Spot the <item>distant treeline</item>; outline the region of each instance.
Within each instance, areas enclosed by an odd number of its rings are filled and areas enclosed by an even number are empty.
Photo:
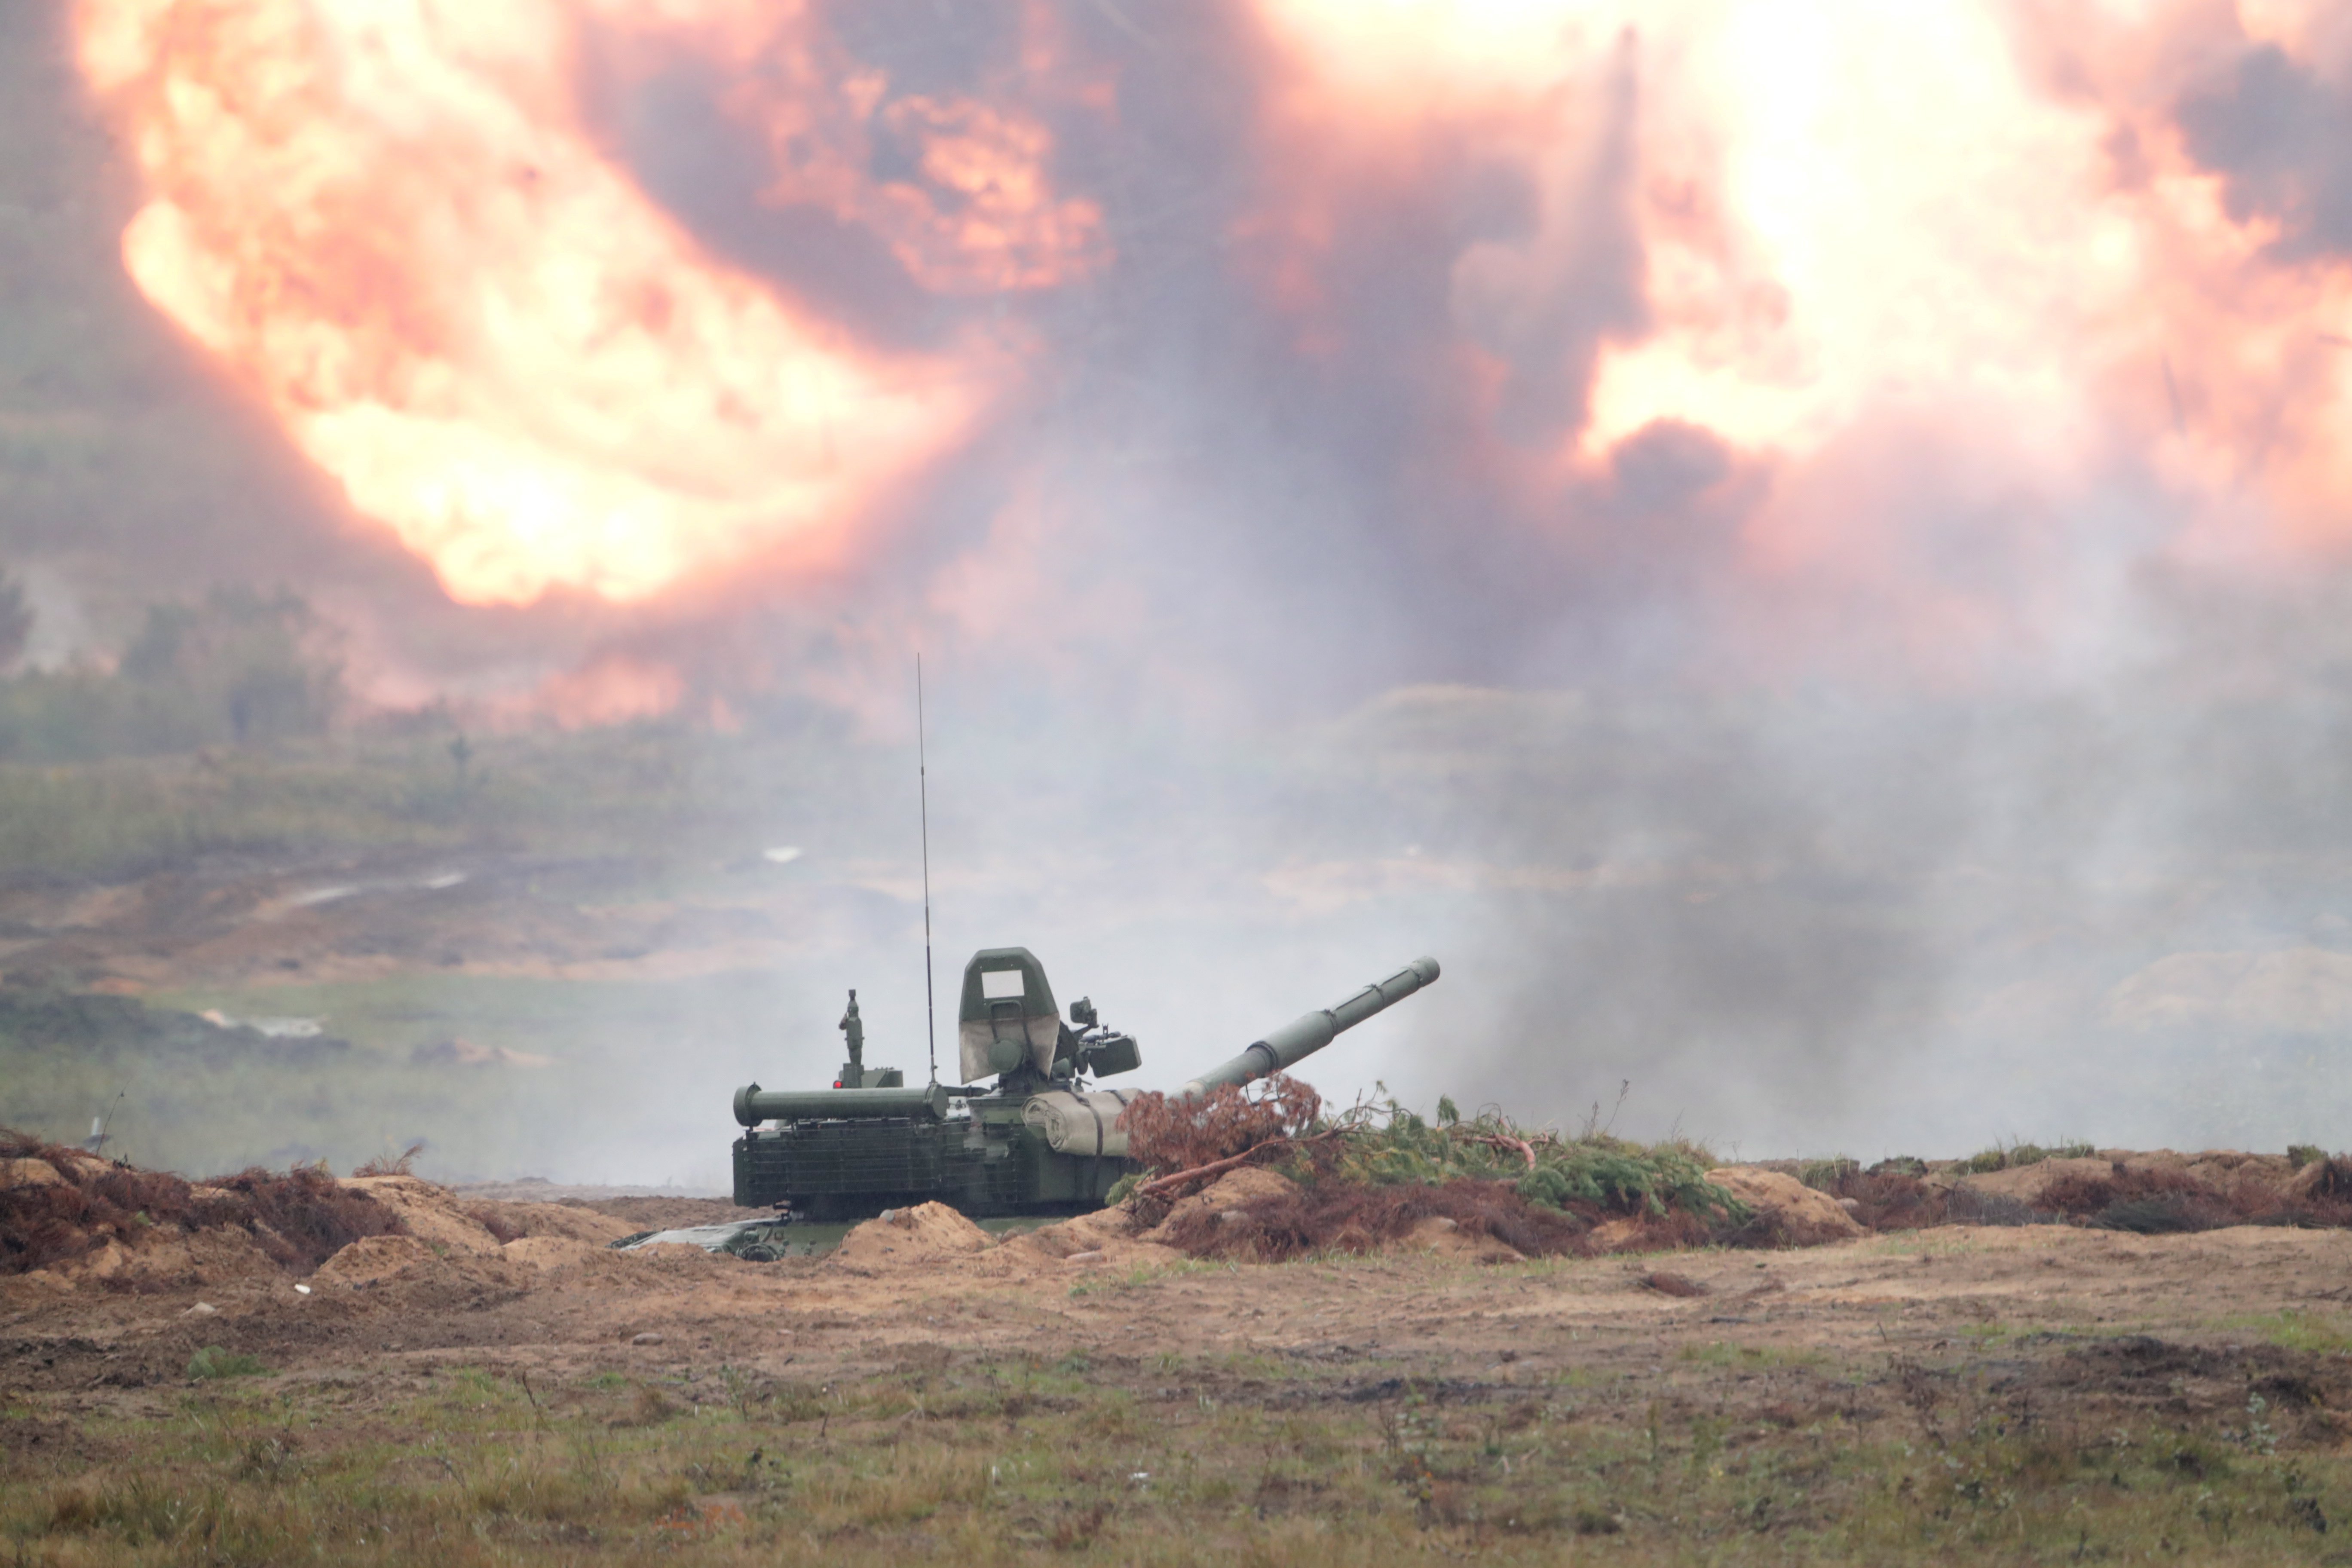
[[[138,632],[113,668],[82,662],[57,669],[26,669],[0,681],[0,761],[42,763],[185,752],[214,745],[263,743],[324,733],[342,710],[346,697],[339,632],[289,590],[266,594],[241,587],[217,587],[196,602],[152,605]],[[0,575],[0,668],[11,668],[22,656],[33,622],[18,584]]]

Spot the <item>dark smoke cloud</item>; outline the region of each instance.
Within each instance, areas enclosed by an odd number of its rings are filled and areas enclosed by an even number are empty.
[[[1653,602],[1710,570],[1697,556],[1722,546],[1724,453],[1700,431],[1661,429],[1629,447],[1601,492],[1533,505],[1483,453],[1463,349],[1475,343],[1512,367],[1499,424],[1505,438],[1531,450],[1564,441],[1582,424],[1586,384],[1601,341],[1641,330],[1643,262],[1629,214],[1638,56],[1630,39],[1596,78],[1604,110],[1593,153],[1541,169],[1465,143],[1377,190],[1328,189],[1333,228],[1319,256],[1314,317],[1336,328],[1313,352],[1300,353],[1300,320],[1265,289],[1255,222],[1295,194],[1261,134],[1270,64],[1241,5],[1200,7],[1128,23],[1090,4],[1059,8],[1056,33],[1119,87],[1115,133],[1044,100],[1024,104],[1056,130],[1056,180],[1100,205],[1117,259],[1101,278],[1033,300],[916,300],[906,273],[825,216],[760,203],[776,175],[759,132],[716,109],[718,84],[678,69],[607,97],[618,142],[645,184],[713,248],[889,342],[922,341],[980,311],[1012,311],[1046,340],[1028,399],[953,474],[860,591],[922,584],[940,556],[971,549],[1020,487],[1055,498],[1074,516],[1036,566],[1053,584],[1133,584],[1167,660],[1215,669],[1234,698],[1297,714],[1356,701],[1404,679],[1507,678],[1556,649],[1571,624],[1587,657],[1612,657],[1612,600],[1647,647]],[[971,91],[1006,79],[1021,7],[844,11],[837,38],[862,63],[888,72],[894,95]]]
[[[2281,229],[2272,251],[2281,260],[2294,261],[2342,254],[2352,248],[2352,96],[2272,44],[2246,49],[2221,81],[2188,95],[2176,114],[2191,153],[2204,167],[2227,176],[2227,210],[2240,222],[2259,215],[2278,221]]]
[[[1637,144],[1640,51],[1628,32],[1592,87],[1601,103],[1600,124],[1590,150],[1543,182],[1536,171],[1489,171],[1486,184],[1517,176],[1531,184],[1520,220],[1481,237],[1472,226],[1454,268],[1453,315],[1461,331],[1509,365],[1512,378],[1498,419],[1505,437],[1548,447],[1582,428],[1590,386],[1602,340],[1633,341],[1649,324],[1644,291],[1645,259],[1633,209],[1640,176]],[[1475,196],[1480,183],[1475,176],[1465,183]]]
[[[765,148],[722,114],[716,101],[723,83],[709,68],[682,61],[629,94],[619,117],[619,153],[647,192],[714,255],[749,272],[774,279],[828,318],[844,322],[872,342],[905,348],[929,346],[948,321],[876,236],[810,204],[779,205],[763,198],[773,180]]]

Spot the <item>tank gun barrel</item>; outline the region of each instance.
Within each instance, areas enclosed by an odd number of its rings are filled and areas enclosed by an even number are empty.
[[[1436,959],[1423,956],[1389,978],[1369,984],[1329,1009],[1312,1011],[1256,1040],[1234,1058],[1191,1080],[1178,1091],[1178,1098],[1199,1098],[1221,1084],[1242,1085],[1287,1068],[1327,1045],[1337,1037],[1437,980],[1441,971]]]

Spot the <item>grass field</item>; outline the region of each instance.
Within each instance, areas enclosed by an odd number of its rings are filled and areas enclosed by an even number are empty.
[[[1562,1376],[1518,1385],[1441,1379],[1367,1388],[1281,1357],[1151,1355],[992,1359],[917,1346],[887,1374],[839,1384],[744,1376],[719,1363],[658,1376],[614,1370],[562,1379],[455,1364],[325,1376],[239,1375],[229,1355],[147,1408],[61,1420],[44,1404],[14,1404],[0,1533],[16,1563],[757,1562],[1016,1561],[1339,1563],[1473,1553],[1494,1561],[1648,1563],[2339,1562],[2347,1554],[2328,1527],[2352,1489],[2352,1466],[2336,1453],[2284,1452],[2259,1394],[2232,1422],[2083,1424],[1988,1394],[1986,1370],[1718,1348],[1675,1357],[1654,1373]]]
[[[593,927],[599,907],[683,904],[694,918],[745,897],[744,865],[776,840],[824,842],[837,859],[857,854],[864,824],[839,787],[846,763],[789,722],[740,738],[656,725],[468,737],[460,754],[446,721],[420,719],[413,733],[378,728],[259,747],[44,765],[0,762],[0,858],[11,892],[56,905],[56,889],[127,888],[147,901],[106,935],[108,952],[170,953],[215,939],[250,913],[219,904],[232,884],[279,897],[269,879],[301,873],[294,888],[448,863],[480,873],[465,896],[494,881],[476,926],[512,934],[510,956],[558,965],[603,952]],[[397,946],[438,930],[429,910],[388,932],[349,920],[310,960],[384,952],[373,976],[310,982],[295,973],[208,984],[199,976],[140,988],[155,1010],[310,1017],[349,1049],[213,1052],[193,1059],[177,1041],[58,1038],[0,1027],[0,1122],[73,1142],[106,1117],[114,1152],[142,1163],[198,1173],[324,1158],[340,1169],[424,1142],[423,1168],[447,1179],[532,1173],[600,1181],[614,1149],[699,1148],[679,1127],[713,1128],[701,1180],[723,1177],[729,1129],[723,1094],[754,1059],[772,1075],[782,963],[667,980],[457,973],[437,953]],[[90,934],[47,915],[0,936],[48,940],[5,963],[8,996],[86,989],[106,962],[70,959]],[[699,1117],[672,1079],[647,1084],[646,1063],[682,1053],[710,1068]],[[667,1167],[620,1175],[636,1181],[695,1175]],[[44,955],[63,946],[70,960],[52,973]],[[553,921],[543,955],[536,921]]]
[[[834,787],[840,761],[815,738],[795,731],[738,739],[661,724],[572,732],[540,731],[467,738],[463,763],[450,752],[457,733],[438,725],[410,735],[371,733],[160,756],[120,756],[64,764],[0,763],[0,862],[15,876],[121,876],[194,856],[305,849],[478,847],[579,857],[654,854],[676,859],[757,848],[761,822],[775,818],[838,829],[834,792],[810,788],[813,767]]]

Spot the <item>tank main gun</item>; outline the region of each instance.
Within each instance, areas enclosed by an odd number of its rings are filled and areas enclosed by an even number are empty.
[[[1436,959],[1423,956],[1386,979],[1367,985],[1332,1007],[1310,1012],[1251,1043],[1241,1053],[1186,1083],[1178,1092],[1178,1099],[1199,1099],[1222,1084],[1239,1086],[1288,1068],[1329,1044],[1338,1035],[1355,1026],[1434,982],[1442,973]]]

